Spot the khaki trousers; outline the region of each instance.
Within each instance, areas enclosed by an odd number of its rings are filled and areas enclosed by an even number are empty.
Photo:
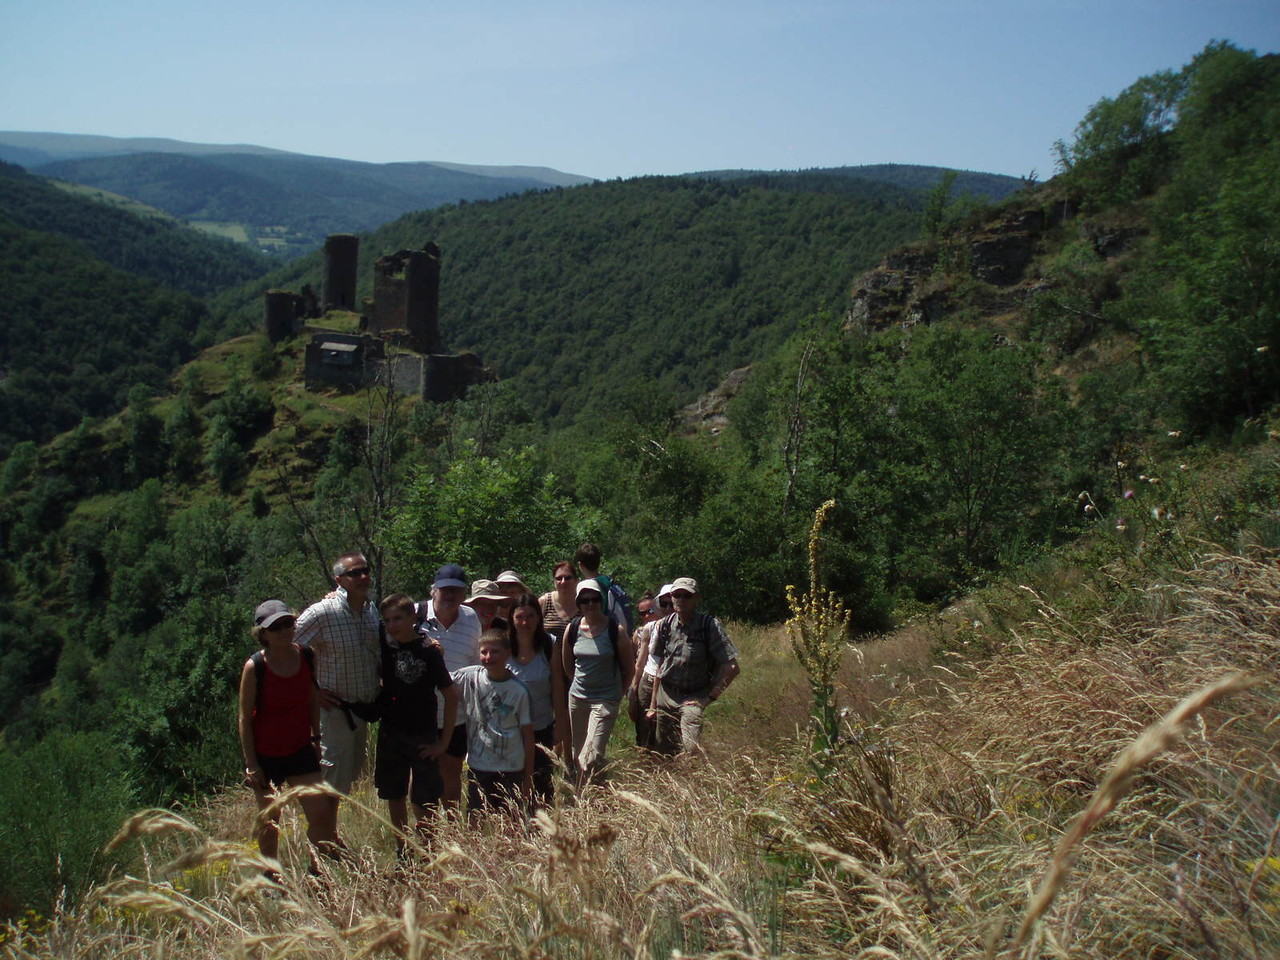
[[[703,708],[698,700],[706,695],[705,691],[684,695],[678,700],[670,696],[664,686],[659,685],[657,698],[656,739],[656,751],[670,756],[680,752],[690,752],[698,750],[703,723]]]
[[[569,712],[573,757],[583,777],[591,777],[603,765],[608,741],[617,718],[620,705],[620,701],[590,701],[570,696]]]

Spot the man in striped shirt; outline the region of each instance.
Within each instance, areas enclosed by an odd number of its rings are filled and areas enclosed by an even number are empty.
[[[366,754],[366,723],[342,704],[373,702],[377,698],[380,685],[379,614],[369,595],[371,585],[369,563],[362,553],[354,552],[341,555],[331,568],[337,586],[335,592],[308,607],[297,618],[296,639],[299,644],[308,645],[314,650],[315,678],[321,694],[321,741],[326,780],[337,790],[346,795],[362,769]]]

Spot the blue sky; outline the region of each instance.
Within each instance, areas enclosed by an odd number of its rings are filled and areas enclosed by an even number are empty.
[[[1280,0],[988,0],[838,0],[676,0],[518,3],[507,0],[318,0],[186,2],[182,0],[10,0],[0,6],[0,128],[241,143],[368,161],[434,160],[482,164],[534,164],[604,178],[734,167],[784,169],[884,162],[933,164],[1019,175],[1053,173],[1052,142],[1067,137],[1091,104],[1147,73],[1180,66],[1214,38],[1264,53],[1280,50]]]

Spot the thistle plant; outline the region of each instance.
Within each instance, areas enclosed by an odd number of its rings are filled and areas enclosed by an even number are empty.
[[[786,623],[786,630],[793,650],[807,677],[812,697],[810,720],[813,754],[824,767],[839,737],[839,716],[835,695],[835,682],[846,646],[846,636],[851,615],[839,598],[820,584],[818,555],[822,529],[836,501],[827,499],[816,511],[808,539],[809,591],[800,598],[794,585],[787,585],[786,595],[791,617]]]

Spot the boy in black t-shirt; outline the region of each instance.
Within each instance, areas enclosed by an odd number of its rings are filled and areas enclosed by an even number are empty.
[[[437,761],[448,745],[437,728],[436,690],[440,691],[444,701],[444,730],[452,730],[457,716],[457,694],[438,645],[417,631],[414,600],[403,594],[394,594],[379,604],[386,632],[381,645],[382,690],[379,699],[381,720],[378,736],[374,781],[380,798],[388,801],[390,819],[397,832],[397,854],[405,856],[408,819],[406,796],[413,804],[418,834],[426,839],[430,823],[430,807],[440,803],[443,785]]]

